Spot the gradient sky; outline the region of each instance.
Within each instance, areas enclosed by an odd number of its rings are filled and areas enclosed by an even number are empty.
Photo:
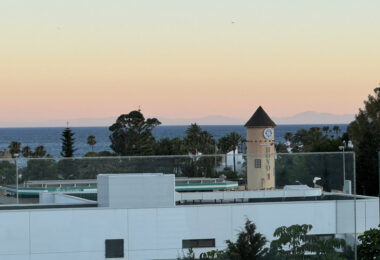
[[[380,0],[350,0],[267,0],[263,1],[245,0],[238,1],[214,0],[150,0],[101,0],[44,0],[0,0],[0,121],[36,121],[73,118],[114,116],[141,107],[145,115],[174,118],[195,117],[219,114],[232,117],[249,118],[259,104],[272,116],[287,116],[309,110],[342,114],[355,113],[380,80]]]

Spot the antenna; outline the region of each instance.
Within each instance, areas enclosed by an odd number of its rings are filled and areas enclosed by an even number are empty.
[[[69,128],[69,121],[67,121],[67,128]]]
[[[138,109],[138,111],[141,112],[141,106],[139,104]]]

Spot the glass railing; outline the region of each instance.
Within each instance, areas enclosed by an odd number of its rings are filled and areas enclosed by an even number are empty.
[[[46,158],[16,158],[0,159],[0,178],[1,188],[0,203],[4,205],[32,203],[38,203],[40,192],[61,193],[97,201],[97,184],[96,179],[98,174],[162,173],[176,175],[176,191],[184,194],[185,197],[195,196],[197,192],[214,192],[210,196],[220,203],[263,202],[278,202],[299,200],[305,203],[313,203],[309,200],[336,200],[336,213],[332,213],[336,219],[336,233],[352,245],[360,221],[357,221],[355,212],[362,214],[362,210],[367,204],[356,204],[355,189],[355,157],[353,152],[335,153],[250,154],[220,155],[143,156],[119,157]],[[240,193],[234,197],[232,193],[215,193],[215,191],[234,191],[245,191],[265,190],[269,199],[258,197],[252,193]],[[305,198],[296,194],[295,190],[314,188],[312,198]],[[203,202],[184,200],[178,204],[183,205]]]
[[[258,154],[214,155],[151,156],[113,157],[50,158],[12,158],[0,160],[0,181],[3,193],[12,197],[16,188],[16,177],[18,181],[19,189],[34,188],[59,188],[63,192],[73,185],[77,186],[75,180],[96,180],[98,174],[133,173],[155,173],[174,174],[180,183],[180,178],[216,178],[238,182],[240,189],[256,190],[265,189],[282,189],[288,185],[306,185],[310,187],[318,187],[327,192],[344,193],[349,194],[353,192],[354,158],[354,154],[350,152],[343,153],[328,153]]]

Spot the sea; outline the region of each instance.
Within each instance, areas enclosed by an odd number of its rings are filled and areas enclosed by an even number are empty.
[[[24,146],[29,146],[33,149],[39,145],[43,145],[49,154],[55,157],[60,157],[61,145],[61,134],[65,127],[31,127],[29,128],[0,128],[0,150],[6,149],[9,145],[11,141],[15,141],[19,142]],[[111,151],[109,138],[110,132],[107,127],[70,127],[74,133],[76,151],[74,156],[80,157],[92,150],[87,143],[87,137],[90,135],[95,135],[97,143],[94,147],[94,152],[105,151]],[[231,132],[237,132],[245,137],[246,135],[246,129],[241,125],[201,125],[202,130],[205,130],[211,133],[216,140]],[[176,138],[174,137],[184,138],[186,129],[190,126],[180,125],[182,126],[167,126],[163,125],[157,127],[153,130],[153,134],[156,139],[167,138]],[[284,142],[284,135],[288,132],[295,133],[301,129],[309,129],[312,127],[318,127],[329,126],[331,130],[334,125],[326,124],[322,125],[278,125],[275,129],[275,140],[279,142]],[[342,134],[346,131],[348,124],[334,124],[339,126]]]

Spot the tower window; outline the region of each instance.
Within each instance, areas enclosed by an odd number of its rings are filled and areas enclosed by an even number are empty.
[[[261,168],[261,159],[255,159],[255,168]]]

